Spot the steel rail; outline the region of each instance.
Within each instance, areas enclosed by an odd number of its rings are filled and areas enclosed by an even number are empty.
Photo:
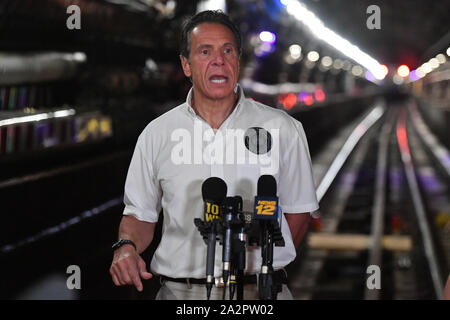
[[[396,117],[396,114],[391,110],[388,115],[388,117],[383,125],[380,135],[380,142],[377,157],[376,179],[375,184],[374,205],[372,210],[371,233],[371,244],[369,252],[368,266],[374,265],[375,266],[381,267],[382,261],[382,253],[383,247],[382,240],[384,232],[384,218],[385,214],[387,169],[388,169],[388,157],[389,141]],[[365,293],[364,295],[366,300],[378,300],[380,297],[380,290],[376,289],[369,289],[366,285]]]
[[[436,251],[432,239],[431,231],[426,214],[415,173],[415,170],[411,155],[406,128],[406,121],[407,117],[405,108],[402,108],[399,112],[397,123],[397,138],[406,177],[410,191],[414,207],[418,222],[419,230],[422,236],[424,252],[429,265],[434,291],[437,299],[442,299],[443,287],[441,273],[436,255]]]

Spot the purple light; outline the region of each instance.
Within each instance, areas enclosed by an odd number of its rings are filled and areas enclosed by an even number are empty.
[[[256,48],[255,48],[254,52],[256,56],[261,57],[265,56],[274,51],[275,49],[275,47],[271,44],[267,43],[263,43],[263,44]]]
[[[266,42],[264,43],[274,44],[276,40],[276,35],[274,33],[267,31],[263,31],[259,33],[259,37],[261,41]]]
[[[306,101],[308,96],[308,92],[303,91],[299,93],[298,98],[301,102],[305,102]]]
[[[370,71],[368,71],[365,73],[365,77],[367,80],[372,82],[375,81],[375,77],[373,75]]]
[[[412,81],[416,81],[420,79],[419,75],[418,75],[416,70],[413,70],[412,73],[411,71],[409,76]]]
[[[450,154],[446,154],[443,158],[443,163],[447,165],[448,166],[450,166]]]

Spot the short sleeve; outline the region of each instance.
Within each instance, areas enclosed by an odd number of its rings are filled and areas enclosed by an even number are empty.
[[[133,216],[139,220],[149,222],[157,222],[161,206],[161,189],[153,170],[152,162],[147,159],[152,159],[152,148],[148,147],[144,134],[141,134],[137,142],[128,171],[125,184],[124,199],[125,208],[123,214]]]
[[[291,138],[287,144],[285,152],[282,155],[282,164],[280,167],[280,174],[278,190],[280,205],[284,213],[302,213],[315,211],[319,208],[315,188],[312,171],[311,160],[306,136],[301,123],[293,118],[291,118],[291,126],[289,126],[292,131],[288,133]]]

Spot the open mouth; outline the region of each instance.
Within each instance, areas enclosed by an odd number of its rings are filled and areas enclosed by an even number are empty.
[[[213,83],[218,84],[222,84],[227,82],[228,81],[228,77],[219,75],[214,75],[209,78],[209,80]]]

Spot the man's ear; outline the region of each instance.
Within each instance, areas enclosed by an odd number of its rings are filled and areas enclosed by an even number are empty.
[[[192,75],[190,67],[190,64],[188,59],[182,55],[180,55],[181,65],[182,65],[183,71],[186,77],[191,77]]]

